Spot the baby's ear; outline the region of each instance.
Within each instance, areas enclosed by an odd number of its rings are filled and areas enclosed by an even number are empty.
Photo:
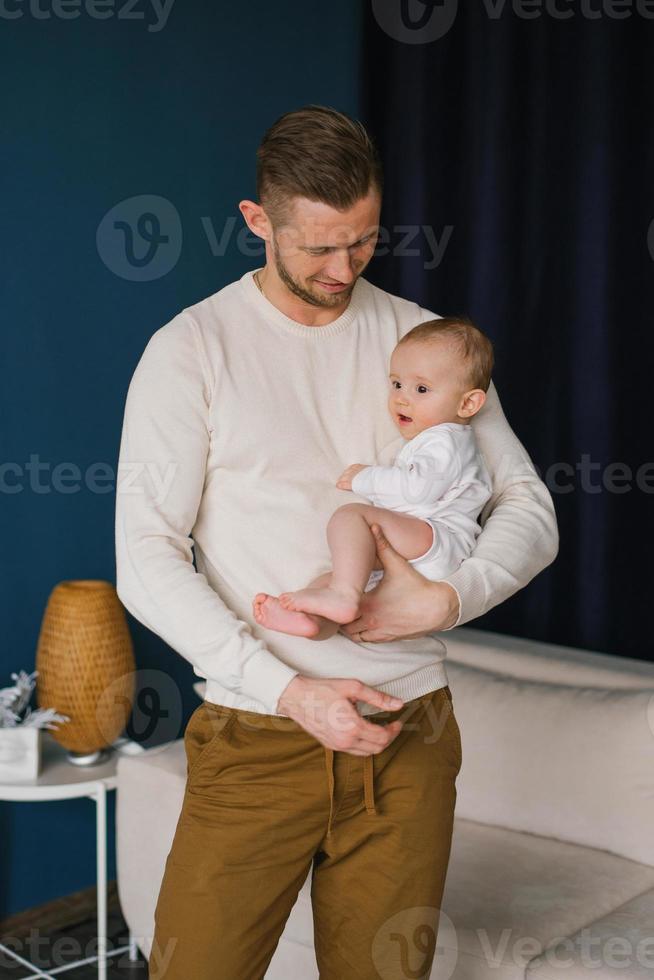
[[[486,393],[481,389],[472,389],[463,395],[459,409],[459,415],[464,418],[470,418],[477,414],[484,404],[486,399]]]

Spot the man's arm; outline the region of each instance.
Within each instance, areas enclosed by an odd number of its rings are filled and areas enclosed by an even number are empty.
[[[538,476],[526,451],[511,429],[502,410],[495,386],[491,383],[484,406],[472,420],[473,429],[491,477],[493,492],[481,515],[482,530],[473,552],[454,573],[444,580],[456,591],[459,599],[459,616],[451,628],[479,617],[527,585],[530,580],[553,561],[558,551],[558,530],[552,498],[547,488]]]
[[[267,712],[276,713],[278,698],[298,672],[277,659],[228,607],[193,564],[191,535],[202,497],[211,435],[209,409],[212,392],[209,373],[196,322],[183,312],[151,337],[134,372],[127,395],[122,432],[117,485],[115,534],[117,594],[128,611],[192,664],[200,676],[213,678],[233,692],[260,701]]]

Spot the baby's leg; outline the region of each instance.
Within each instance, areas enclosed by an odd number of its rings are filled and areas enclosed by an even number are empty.
[[[339,624],[319,615],[291,610],[283,607],[277,597],[264,593],[258,593],[253,600],[253,610],[255,621],[266,628],[286,633],[292,635],[298,635],[317,640],[322,640],[332,636],[339,630]],[[307,588],[318,589],[329,585],[331,578],[331,573],[326,573],[314,579]]]
[[[351,503],[338,508],[331,517],[327,529],[327,536],[333,563],[332,579],[326,586],[318,587],[313,586],[294,592],[280,594],[280,602],[286,609],[321,615],[340,624],[351,622],[358,614],[360,600],[373,568],[380,567],[376,559],[376,545],[370,528],[373,523],[379,524],[391,546],[406,559],[418,558],[428,550],[433,540],[433,530],[427,522],[417,518],[367,504]]]

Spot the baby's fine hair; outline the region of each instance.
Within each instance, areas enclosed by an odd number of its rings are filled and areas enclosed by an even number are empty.
[[[426,321],[413,328],[399,340],[398,346],[411,341],[427,341],[438,338],[449,338],[454,342],[460,355],[467,362],[469,370],[469,382],[472,387],[488,391],[491,379],[494,362],[493,346],[489,338],[466,316],[451,316]]]

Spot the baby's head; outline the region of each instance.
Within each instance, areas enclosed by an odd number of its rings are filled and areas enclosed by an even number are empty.
[[[466,317],[447,317],[421,323],[402,337],[391,354],[389,408],[395,423],[404,437],[409,440],[428,427],[445,422],[466,424],[483,406],[490,383],[494,360],[491,340]]]

